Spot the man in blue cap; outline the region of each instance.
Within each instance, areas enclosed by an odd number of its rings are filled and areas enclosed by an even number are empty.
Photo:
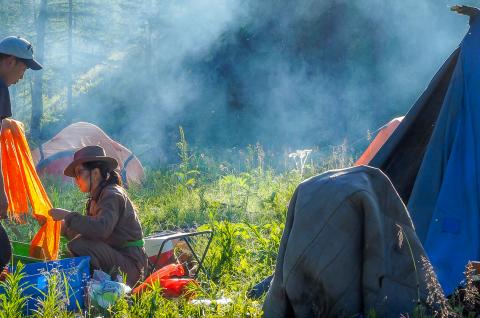
[[[12,116],[10,97],[8,87],[16,83],[22,79],[27,68],[38,70],[42,69],[42,65],[34,59],[33,50],[31,43],[21,37],[9,36],[0,41],[0,120]],[[0,223],[0,273],[11,257],[11,246],[7,234]],[[1,162],[0,164],[0,220],[7,218],[8,201],[5,193],[3,175],[1,172]]]

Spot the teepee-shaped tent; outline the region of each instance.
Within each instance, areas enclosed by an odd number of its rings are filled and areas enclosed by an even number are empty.
[[[468,261],[480,259],[480,18],[472,17],[469,31],[461,43],[438,72],[426,90],[405,117],[403,121],[369,164],[383,170],[390,178],[409,209],[418,234],[446,293],[451,293],[463,278],[463,272]]]

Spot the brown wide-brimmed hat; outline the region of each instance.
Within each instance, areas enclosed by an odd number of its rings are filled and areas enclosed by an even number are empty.
[[[75,178],[75,170],[74,170],[77,165],[89,162],[96,162],[98,161],[105,162],[109,171],[112,171],[118,167],[118,163],[116,159],[107,156],[105,151],[103,147],[97,146],[87,146],[75,152],[73,160],[67,167],[64,171],[64,175],[70,177]]]

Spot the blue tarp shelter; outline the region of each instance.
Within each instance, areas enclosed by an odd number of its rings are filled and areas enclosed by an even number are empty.
[[[480,87],[480,18],[471,18],[470,29],[458,48],[453,53],[437,73],[426,90],[411,109],[395,132],[372,160],[369,165],[382,169],[390,178],[408,207],[418,234],[446,293],[451,293],[462,280],[466,264],[471,260],[480,260]]]

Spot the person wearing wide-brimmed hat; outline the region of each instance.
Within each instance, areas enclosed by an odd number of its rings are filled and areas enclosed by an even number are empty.
[[[63,220],[62,233],[69,239],[68,248],[73,256],[90,256],[92,269],[100,269],[114,276],[121,273],[127,275],[127,284],[133,287],[143,276],[147,268],[147,258],[144,248],[143,234],[136,210],[125,191],[121,185],[121,178],[116,169],[118,165],[117,160],[106,155],[104,149],[99,146],[87,146],[77,151],[74,155],[74,159],[65,169],[64,174],[75,179],[77,185],[82,192],[89,193],[90,197],[87,203],[86,215],[57,208],[50,211],[50,215],[56,220]]]

